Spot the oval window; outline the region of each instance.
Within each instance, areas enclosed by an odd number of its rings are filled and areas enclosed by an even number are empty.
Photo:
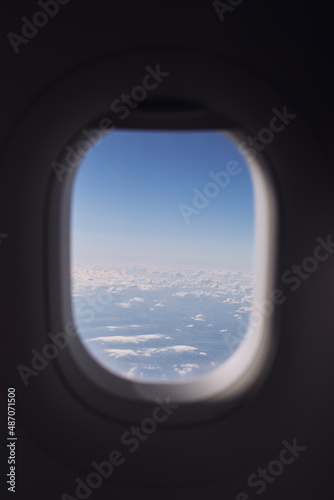
[[[221,365],[237,350],[247,332],[247,326],[253,305],[255,280],[254,267],[255,215],[253,183],[247,162],[230,139],[219,130],[173,131],[113,130],[88,152],[78,169],[73,187],[71,217],[71,256],[72,312],[83,344],[90,354],[105,368],[125,378],[143,381],[178,381],[204,375]]]

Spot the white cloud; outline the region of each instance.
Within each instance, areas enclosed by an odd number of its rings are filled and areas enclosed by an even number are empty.
[[[128,349],[106,349],[105,352],[107,352],[111,357],[115,357],[116,359],[120,357],[130,356],[130,355],[134,356],[138,356],[138,352]]]
[[[116,358],[128,356],[144,356],[148,357],[154,354],[163,352],[172,351],[179,353],[192,352],[199,349],[195,347],[183,345],[177,345],[175,346],[166,347],[158,348],[147,348],[135,350],[129,349],[105,349],[105,351],[111,356]]]
[[[193,317],[190,318],[196,321],[205,321],[205,316],[203,314],[199,314]]]
[[[105,327],[112,331],[113,331],[117,329],[135,328],[137,328],[141,325],[131,325],[133,324],[129,325],[115,326],[107,326]]]
[[[237,313],[242,313],[249,312],[253,311],[253,307],[248,307],[242,306],[244,307],[240,307],[237,311]]]
[[[169,347],[169,349],[175,350],[177,352],[187,352],[197,350],[197,348],[195,347],[187,346],[183,345],[179,345],[177,346]]]
[[[165,336],[161,334],[145,334],[147,335],[127,336],[115,336],[97,337],[86,340],[89,341],[99,341],[108,342],[129,343],[133,343],[146,342],[150,340],[162,338]]]
[[[147,356],[151,356],[151,354],[157,353],[164,352],[168,351],[169,348],[165,347],[163,348],[146,348],[139,351],[141,355]]]
[[[194,369],[198,369],[199,367],[199,365],[195,364],[180,364],[181,368],[178,368],[177,365],[173,365],[174,371],[175,371],[180,375],[185,375],[192,372]]]
[[[136,374],[135,373],[138,369],[138,367],[136,366],[131,368],[126,372],[121,373],[126,377],[133,379],[134,379]]]
[[[130,298],[128,302],[124,301],[126,302],[117,303],[117,305],[120,305],[122,307],[127,308],[131,307],[132,303],[135,302],[144,302],[144,299],[139,297],[135,297],[131,299]]]

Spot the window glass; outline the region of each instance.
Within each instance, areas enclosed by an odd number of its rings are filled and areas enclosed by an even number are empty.
[[[247,163],[233,142],[219,131],[161,131],[113,130],[87,153],[77,171],[72,194],[71,223],[71,257],[72,311],[83,344],[95,359],[107,369],[126,378],[143,381],[184,380],[208,373],[231,356],[239,346],[247,331],[247,323],[253,306],[255,222],[253,185]]]

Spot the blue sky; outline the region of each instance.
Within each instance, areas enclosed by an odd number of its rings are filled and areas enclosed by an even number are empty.
[[[141,264],[195,268],[207,268],[231,271],[253,271],[254,217],[254,205],[252,181],[245,161],[233,143],[218,131],[154,131],[114,130],[89,152],[78,169],[73,187],[71,225],[71,252],[72,264],[100,265]],[[206,185],[213,180],[208,173],[224,171],[231,160],[236,160],[241,168],[240,174],[230,177],[230,181],[225,188],[217,187],[217,195],[208,200],[206,207],[188,216],[188,224],[182,215],[180,205],[193,208],[194,189],[203,193]]]

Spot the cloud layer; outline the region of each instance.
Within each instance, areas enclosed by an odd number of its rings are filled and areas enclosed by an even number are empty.
[[[85,346],[101,364],[124,377],[141,380],[182,380],[207,373],[223,362],[235,351],[242,340],[238,328],[239,322],[248,320],[253,307],[254,274],[250,273],[203,270],[177,270],[147,266],[127,266],[112,268],[74,266],[72,270],[72,301],[74,318]]]

